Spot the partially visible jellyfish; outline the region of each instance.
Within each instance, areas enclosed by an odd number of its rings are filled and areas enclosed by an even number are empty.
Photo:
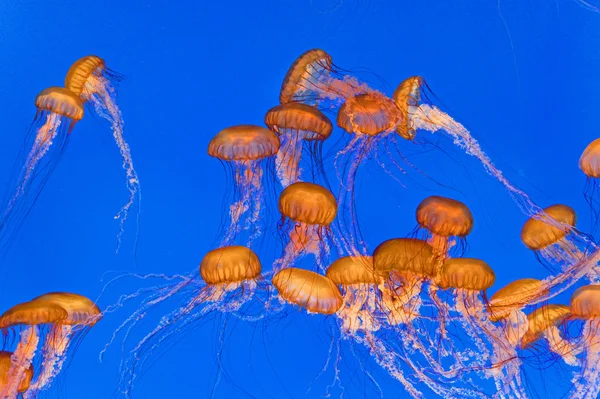
[[[271,157],[277,153],[280,147],[280,140],[273,132],[265,128],[253,125],[237,125],[225,129],[221,131],[211,139],[208,148],[208,154],[221,160],[232,176],[233,186],[233,201],[229,208],[229,223],[220,242],[222,246],[232,245],[243,231],[247,234],[245,246],[252,246],[254,240],[260,236],[263,232],[259,222],[265,210],[265,188],[262,179],[269,178],[269,174],[265,175],[265,171],[269,172],[271,164]]]
[[[435,259],[436,277],[441,273],[442,265],[449,256],[450,249],[461,243],[458,253],[460,255],[464,254],[465,238],[471,231],[473,227],[473,217],[468,207],[462,202],[449,198],[438,196],[430,196],[423,200],[416,209],[416,219],[420,227],[426,229],[429,233],[427,237],[428,243],[432,246]]]
[[[17,164],[16,168],[21,168],[13,192],[9,192],[0,217],[0,234],[3,250],[6,250],[11,243],[34,204],[59,161],[61,156],[65,149],[72,130],[76,122],[82,119],[84,114],[83,105],[79,97],[67,89],[59,87],[51,87],[39,93],[35,100],[37,111],[36,117],[26,143],[24,162],[19,158],[18,163],[25,162],[21,165]],[[30,135],[34,136],[29,144]]]
[[[412,238],[398,238],[388,240],[379,245],[373,253],[374,270],[387,277],[382,285],[382,306],[387,316],[389,325],[407,324],[419,315],[421,304],[420,296],[424,284],[435,276],[432,247],[425,241]]]
[[[13,353],[8,351],[0,351],[0,391],[10,383],[9,378],[9,372],[11,368],[13,363],[12,359]],[[17,389],[17,394],[22,394],[28,390],[30,386],[34,373],[33,367],[29,365],[29,368],[25,371],[24,376],[20,384]]]
[[[199,273],[202,281],[197,280],[197,274],[187,277],[177,276],[173,277],[161,276],[165,280],[176,280],[163,285],[140,290],[123,299],[128,300],[139,297],[149,292],[135,312],[128,317],[117,329],[101,354],[101,359],[108,346],[112,344],[121,331],[125,331],[124,341],[127,342],[131,333],[141,320],[145,319],[153,308],[172,298],[182,299],[184,303],[168,314],[162,317],[155,327],[142,338],[131,350],[121,366],[123,394],[129,395],[138,376],[138,369],[142,369],[149,358],[162,343],[177,336],[178,333],[196,321],[213,313],[228,315],[247,321],[257,321],[265,316],[264,308],[256,315],[250,313],[248,307],[254,305],[253,299],[260,294],[265,294],[265,298],[261,298],[261,303],[267,303],[268,287],[261,278],[262,265],[256,253],[249,248],[241,246],[225,246],[208,252],[200,262]],[[148,276],[141,276],[144,280]]]
[[[305,52],[296,59],[284,77],[280,92],[280,103],[285,104],[295,102],[299,102],[311,105],[327,106],[329,101],[335,105],[359,94],[368,93],[374,91],[366,85],[360,82],[354,77],[342,74],[340,69],[333,64],[331,56],[322,49],[313,49]]]
[[[32,302],[42,302],[59,306],[67,311],[67,317],[56,324],[52,324],[46,336],[42,350],[42,365],[25,397],[34,397],[38,392],[49,388],[52,382],[61,370],[67,358],[67,352],[72,341],[81,339],[85,334],[101,317],[101,311],[95,303],[85,296],[64,292],[56,292],[43,295],[33,299]]]
[[[19,342],[12,356],[12,364],[7,372],[8,382],[0,391],[0,398],[16,398],[23,381],[27,379],[42,336],[44,324],[50,326],[62,323],[68,316],[68,312],[61,306],[44,301],[30,301],[14,306],[0,316],[0,328],[5,336],[12,334],[19,337]]]
[[[330,253],[330,225],[337,215],[337,203],[333,194],[324,187],[316,184],[304,182],[299,182],[290,185],[281,192],[277,206],[282,216],[281,227],[283,232],[288,237],[282,256],[274,262],[274,272],[294,265],[297,260],[308,253],[315,256],[317,266],[321,271],[325,271],[324,258]]]
[[[584,150],[579,160],[579,167],[587,177],[586,184],[584,190],[584,197],[590,208],[593,215],[592,222],[592,229],[596,229],[598,220],[600,216],[600,193],[598,185],[598,179],[600,176],[600,139],[595,139]]]
[[[400,112],[401,117],[395,131],[403,138],[407,140],[414,140],[416,133],[415,128],[412,123],[412,118],[421,100],[422,92],[422,88],[425,84],[424,79],[418,76],[414,76],[406,79],[397,87],[393,94],[392,99],[396,104]]]
[[[380,328],[379,313],[380,313],[378,285],[382,283],[383,277],[373,268],[373,258],[369,256],[348,256],[337,259],[327,268],[326,275],[332,282],[341,287],[343,298],[343,306],[338,310],[337,315],[342,320],[342,332],[352,335],[359,331],[375,331]]]
[[[127,202],[116,215],[114,219],[120,219],[120,228],[118,238],[119,245],[124,226],[130,209],[138,196],[138,206],[141,198],[139,178],[133,164],[130,148],[123,136],[124,124],[121,112],[117,104],[117,84],[123,77],[107,67],[103,59],[94,55],[90,55],[77,60],[70,68],[65,79],[65,87],[81,98],[84,103],[90,103],[93,110],[100,116],[110,123],[114,138],[119,148],[122,159],[122,166],[126,173],[126,185],[129,192],[129,198]]]
[[[600,375],[599,371],[600,363],[600,286],[596,285],[589,285],[581,287],[575,291],[571,298],[570,305],[572,316],[584,320],[584,325],[580,339],[585,355],[581,365],[581,369],[575,377],[573,381],[573,391],[570,397],[574,398],[589,399],[597,398],[600,393]]]
[[[526,221],[521,231],[521,239],[526,247],[535,252],[536,258],[544,265],[552,271],[557,271],[562,272],[571,265],[581,260],[585,257],[585,252],[578,248],[576,240],[577,236],[571,233],[574,231],[577,217],[575,211],[567,205],[557,204],[548,207],[538,214]]]
[[[276,163],[276,170],[279,180],[284,188],[295,182],[302,181],[301,175],[303,171],[300,164],[304,149],[310,157],[311,182],[316,182],[318,177],[326,178],[322,160],[322,147],[324,140],[330,136],[333,128],[331,121],[322,112],[315,108],[301,103],[287,103],[272,108],[265,114],[265,123],[270,129],[278,134],[281,141],[281,146],[277,154]]]
[[[546,294],[546,288],[541,280],[529,278],[513,281],[493,294],[489,302],[489,319],[493,322],[500,322],[500,328],[496,328],[490,323],[484,323],[484,330],[488,335],[493,347],[492,364],[490,371],[496,383],[496,387],[501,395],[507,395],[512,392],[526,397],[520,371],[521,363],[516,350],[529,327],[529,321],[523,310],[529,303]]]
[[[341,294],[335,283],[325,276],[319,274],[308,270],[291,267],[281,270],[273,276],[272,282],[278,292],[280,297],[287,302],[305,308],[307,312],[328,315],[335,314],[341,307],[343,303],[343,299]]]
[[[564,323],[571,315],[571,311],[569,306],[563,305],[548,304],[540,307],[528,314],[528,328],[521,340],[521,347],[525,349],[534,346],[536,342],[542,339],[546,340],[551,351],[562,358],[566,364],[573,366],[577,365],[576,355],[578,354],[579,350],[575,348],[565,335],[560,331],[559,326]]]
[[[338,221],[345,253],[352,255],[366,254],[366,245],[363,241],[358,226],[355,205],[355,184],[358,167],[364,160],[373,155],[378,143],[394,131],[400,120],[400,113],[397,107],[390,99],[379,93],[363,94],[350,98],[340,107],[337,117],[337,125],[353,136],[346,146],[335,156],[335,164],[338,177],[341,181],[339,199],[341,207],[344,211]]]

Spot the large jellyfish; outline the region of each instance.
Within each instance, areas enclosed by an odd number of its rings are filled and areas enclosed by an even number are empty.
[[[566,205],[559,204],[548,207],[538,214],[526,221],[521,231],[521,239],[526,247],[535,252],[536,258],[553,272],[562,272],[571,265],[583,259],[586,255],[587,248],[580,249],[577,244],[585,245],[577,242],[577,235],[573,234],[576,222],[576,213],[572,208]]]
[[[15,398],[24,380],[31,380],[29,374],[37,352],[40,348],[40,341],[43,342],[40,367],[24,396],[26,398],[35,397],[38,392],[48,388],[63,367],[69,345],[72,340],[82,336],[101,317],[100,312],[96,305],[87,298],[76,294],[66,293],[50,293],[13,307],[0,316],[0,328],[5,336],[11,334],[19,334],[20,339],[12,357],[12,364],[8,372],[8,382],[0,392],[0,397]]]
[[[300,164],[304,148],[310,158],[310,169],[312,182],[316,182],[318,178],[326,179],[325,172],[322,161],[322,142],[330,136],[333,128],[331,121],[318,109],[301,103],[290,103],[276,106],[270,109],[265,116],[265,124],[280,136],[281,146],[277,154],[276,163],[277,176],[284,188],[295,182],[301,181],[302,168]]]
[[[600,364],[600,286],[596,285],[589,285],[581,287],[572,294],[570,305],[572,316],[584,320],[584,327],[581,334],[581,345],[583,346],[585,355],[581,365],[581,369],[573,381],[573,391],[570,398],[590,399],[597,398],[600,393],[600,374],[599,370]]]
[[[326,275],[332,282],[341,287],[343,298],[343,306],[338,310],[337,315],[342,320],[342,332],[352,335],[359,331],[377,331],[380,326],[379,292],[378,285],[383,282],[383,277],[374,270],[372,256],[348,256],[337,259],[327,268]]]
[[[11,243],[34,204],[59,161],[61,156],[65,149],[71,132],[76,122],[82,119],[84,114],[83,105],[79,97],[67,89],[59,87],[51,87],[39,93],[35,100],[37,114],[26,142],[24,165],[15,166],[21,169],[17,177],[13,191],[8,193],[0,218],[0,244],[5,251]]]
[[[304,182],[297,182],[284,189],[280,195],[278,205],[282,217],[281,226],[288,239],[281,257],[275,261],[274,268],[276,272],[284,268],[292,266],[301,257],[306,254],[315,255],[317,266],[321,271],[325,271],[324,258],[330,253],[330,230],[329,226],[335,218],[337,213],[337,203],[333,194],[324,187],[316,184]]]
[[[120,228],[118,238],[119,245],[124,226],[130,209],[138,196],[138,206],[141,199],[140,184],[138,176],[133,164],[130,148],[123,136],[124,124],[121,112],[117,104],[117,86],[122,77],[107,67],[103,59],[94,55],[89,55],[78,60],[70,67],[65,80],[65,87],[81,98],[83,102],[89,103],[95,112],[110,123],[114,138],[119,148],[122,159],[122,166],[126,173],[126,186],[129,192],[129,199],[116,215],[114,219],[120,219]]]
[[[136,311],[125,320],[116,330],[107,347],[113,342],[121,331],[125,331],[124,341],[128,342],[130,334],[141,320],[145,319],[154,307],[172,298],[182,300],[183,304],[168,314],[160,318],[159,323],[135,345],[121,365],[123,394],[129,395],[140,370],[144,367],[146,361],[161,344],[174,337],[183,329],[196,321],[214,312],[233,316],[246,321],[257,321],[265,316],[264,306],[257,315],[248,313],[248,306],[254,305],[253,299],[262,294],[266,294],[259,302],[263,304],[267,303],[268,288],[261,276],[262,267],[258,256],[249,248],[241,246],[226,246],[208,252],[201,261],[199,273],[202,281],[197,280],[197,276],[169,278],[176,282],[141,290],[122,299],[129,300],[141,296],[149,292]],[[167,279],[166,275],[160,278]]]
[[[283,81],[280,92],[280,103],[285,104],[293,102],[299,102],[327,107],[331,105],[335,106],[347,99],[355,96],[374,91],[366,85],[360,82],[354,77],[342,73],[340,69],[333,64],[331,56],[322,49],[313,49],[307,51],[298,57],[289,69]]]
[[[229,222],[221,240],[221,245],[232,245],[237,237],[243,232],[247,233],[245,246],[250,246],[263,232],[259,223],[265,207],[265,189],[263,185],[263,179],[269,179],[270,175],[265,176],[265,168],[269,173],[270,159],[280,149],[280,139],[271,131],[262,127],[251,125],[238,125],[221,130],[210,142],[208,148],[208,155],[220,159],[229,170],[234,183],[233,192],[233,201],[229,208]]]

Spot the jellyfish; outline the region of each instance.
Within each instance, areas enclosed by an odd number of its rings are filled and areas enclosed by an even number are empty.
[[[264,211],[266,194],[262,179],[270,178],[269,174],[264,176],[270,165],[270,158],[277,153],[280,147],[280,139],[271,131],[262,127],[251,125],[238,125],[221,130],[210,142],[208,148],[208,154],[222,161],[233,177],[234,186],[233,191],[233,202],[229,208],[229,224],[225,231],[221,240],[221,245],[225,246],[232,245],[242,232],[248,233],[246,245],[251,247],[253,243],[263,232],[259,222]]]
[[[573,391],[570,397],[575,398],[588,399],[597,398],[600,393],[600,373],[598,372],[600,365],[600,286],[596,285],[588,285],[578,288],[571,297],[570,308],[573,317],[584,320],[584,326],[581,335],[582,344],[585,355],[581,365],[581,369],[573,381]]]
[[[569,306],[564,305],[546,304],[527,315],[528,321],[528,328],[521,340],[521,347],[526,349],[535,345],[538,340],[545,339],[548,343],[549,349],[564,360],[566,364],[573,366],[577,366],[577,361],[576,356],[579,352],[559,329],[559,325],[563,324],[571,315],[571,311]]]
[[[14,353],[7,351],[0,351],[0,391],[10,383],[9,378],[9,372],[11,368],[13,363],[12,358]],[[17,389],[18,394],[22,394],[28,390],[30,386],[34,373],[33,367],[29,366],[26,370],[20,384]]]
[[[0,217],[0,238],[3,251],[9,246],[29,213],[42,190],[59,161],[61,156],[65,149],[72,130],[76,123],[83,118],[84,112],[81,100],[69,90],[61,87],[51,87],[39,93],[35,100],[37,114],[26,144],[31,146],[27,151],[22,165],[15,166],[21,169],[16,181],[14,190],[8,196]],[[28,144],[30,135],[33,135],[32,144]],[[21,159],[16,162],[21,163]]]
[[[73,340],[78,341],[101,317],[101,312],[95,303],[85,296],[64,292],[55,292],[42,295],[32,300],[56,305],[67,311],[67,317],[56,324],[52,324],[46,336],[42,351],[43,360],[41,368],[30,388],[24,398],[35,397],[36,393],[49,387],[64,365],[69,347]]]
[[[558,204],[547,207],[538,214],[526,221],[521,231],[521,239],[525,246],[534,252],[538,261],[547,267],[552,271],[564,271],[572,264],[581,260],[586,256],[585,251],[578,248],[576,239],[577,235],[573,233],[576,222],[576,213],[572,208],[566,205]]]
[[[351,255],[360,255],[366,253],[366,245],[362,240],[361,234],[357,222],[357,216],[355,206],[355,183],[359,165],[369,157],[380,141],[386,138],[396,127],[400,119],[400,114],[398,108],[390,99],[379,93],[363,94],[350,98],[340,107],[337,117],[337,125],[353,136],[346,146],[336,154],[334,164],[340,181],[340,192],[338,196],[340,206],[344,211],[338,221],[344,251]]]
[[[512,281],[492,295],[489,302],[489,320],[493,322],[500,322],[500,328],[496,328],[490,323],[484,322],[482,329],[488,334],[493,347],[491,374],[494,378],[499,395],[503,397],[512,392],[526,397],[520,371],[521,363],[516,350],[529,327],[529,321],[522,309],[538,297],[545,295],[547,289],[542,281],[530,278]]]
[[[380,328],[379,313],[379,292],[378,285],[382,283],[383,277],[374,270],[372,256],[348,256],[337,259],[327,268],[326,275],[332,282],[341,287],[343,298],[343,306],[338,310],[337,315],[342,320],[342,331],[346,334],[352,335],[360,331],[376,331]]]
[[[273,277],[272,282],[282,299],[287,302],[305,308],[308,313],[328,315],[334,314],[341,308],[343,301],[342,295],[334,282],[325,276],[319,274],[308,270],[290,267],[279,271]]]
[[[595,139],[584,150],[579,160],[579,167],[587,177],[587,179],[584,191],[584,198],[589,205],[593,215],[592,223],[593,223],[592,227],[595,228],[600,214],[598,184],[598,179],[600,176],[600,139]]]
[[[133,164],[130,148],[123,135],[124,123],[121,112],[117,104],[117,86],[122,76],[108,68],[102,58],[93,55],[80,58],[70,68],[65,79],[65,87],[81,98],[82,102],[90,104],[92,109],[101,117],[107,120],[110,124],[116,144],[119,148],[122,159],[122,166],[126,174],[126,186],[129,192],[129,199],[114,218],[121,221],[117,245],[119,245],[128,214],[137,197],[138,201],[138,208],[141,200],[140,184],[138,176]]]
[[[354,77],[342,74],[341,70],[333,64],[331,56],[322,49],[313,49],[305,52],[296,59],[285,76],[280,91],[280,103],[285,104],[297,102],[313,105],[328,106],[328,102],[335,105],[357,95],[374,91],[365,84],[360,82]]]
[[[129,352],[121,366],[121,389],[127,397],[130,393],[138,376],[138,369],[143,369],[145,363],[160,346],[197,320],[216,313],[232,316],[248,322],[258,321],[266,316],[264,305],[255,315],[248,312],[248,307],[257,304],[267,304],[269,289],[261,276],[262,266],[257,254],[249,248],[242,246],[226,246],[209,251],[201,261],[199,269],[200,282],[197,275],[186,277],[177,276],[173,277],[159,276],[162,280],[168,280],[166,284],[140,290],[127,296],[124,301],[142,297],[141,305],[117,328],[109,342],[101,353],[101,358],[106,350],[115,340],[121,332],[125,331],[124,342],[128,342],[131,333],[141,320],[145,319],[155,307],[172,298],[179,298],[183,303],[168,314],[161,317],[157,325],[140,340]],[[155,276],[139,276],[144,279]],[[263,299],[258,297],[264,293]]]
[[[304,182],[296,182],[284,189],[280,195],[278,204],[279,210],[282,215],[281,228],[287,235],[288,241],[285,246],[283,255],[274,262],[274,271],[276,272],[284,268],[292,266],[298,259],[307,254],[315,255],[317,266],[321,271],[325,270],[324,259],[330,252],[329,238],[331,234],[329,227],[337,215],[337,203],[333,194],[324,187],[316,184]]]
[[[333,128],[331,121],[318,109],[301,103],[287,103],[272,108],[265,114],[265,124],[280,136],[281,146],[277,153],[276,164],[277,175],[284,188],[295,182],[301,181],[302,170],[300,163],[304,147],[310,156],[312,177],[312,182],[316,182],[317,177],[326,178],[322,160],[322,147],[324,140],[330,136]]]

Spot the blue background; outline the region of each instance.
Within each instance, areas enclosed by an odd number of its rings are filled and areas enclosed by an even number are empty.
[[[118,223],[112,219],[127,197],[119,154],[106,121],[89,115],[77,125],[66,152],[3,264],[0,288],[1,310],[49,291],[72,291],[96,298],[104,286],[103,273],[112,270],[174,274],[193,270],[213,242],[226,185],[221,165],[205,154],[209,139],[222,128],[239,123],[262,123],[265,111],[277,103],[281,80],[292,61],[307,48],[320,47],[332,54],[335,63],[347,69],[367,67],[386,80],[390,91],[407,76],[422,75],[456,118],[467,125],[501,169],[543,206],[558,202],[570,204],[582,215],[580,228],[589,230],[589,212],[582,196],[584,177],[576,165],[582,149],[598,135],[597,111],[600,107],[600,16],[573,1],[511,0],[399,1],[367,0],[225,1],[64,1],[58,2],[5,0],[0,10],[0,184],[8,182],[9,173],[34,113],[33,97],[46,86],[61,85],[69,65],[82,55],[97,54],[104,58],[109,66],[129,77],[121,86],[119,101],[126,123],[126,133],[142,185],[143,195],[137,268],[133,261],[134,222],[128,222],[120,254],[115,254]],[[227,370],[251,398],[321,397],[332,371],[307,392],[308,385],[324,365],[329,345],[326,324],[296,312],[268,332],[244,327],[237,328],[225,355]],[[522,245],[518,234],[524,219],[501,188],[479,171],[476,199],[469,195],[475,181],[457,180],[479,223],[469,239],[472,256],[483,257],[497,272],[496,289],[516,278],[546,276],[546,271]],[[214,383],[217,324],[206,323],[178,340],[169,352],[158,357],[135,390],[134,397],[208,397]],[[97,355],[128,310],[105,316],[78,348],[69,367],[48,398],[107,398],[113,395],[118,381],[119,345],[112,347],[101,364]],[[429,193],[390,187],[385,176],[374,166],[360,172],[375,178],[359,180],[358,208],[372,248],[384,239],[407,234],[414,226],[414,207]],[[374,387],[352,383],[360,369],[355,362],[342,369],[342,382],[349,385],[346,397],[377,397]],[[403,390],[367,359],[367,367],[381,383],[385,397],[405,397]],[[136,290],[138,281],[110,289],[100,300],[101,307],[112,303],[121,292]],[[214,398],[245,397],[223,378],[214,391]],[[268,334],[273,342],[250,336]],[[470,169],[478,164],[462,159]]]

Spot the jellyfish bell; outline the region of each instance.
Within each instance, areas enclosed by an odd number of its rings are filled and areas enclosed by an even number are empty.
[[[439,283],[440,287],[446,289],[450,288],[471,291],[483,291],[491,287],[495,281],[495,274],[489,265],[482,260],[473,258],[450,258],[445,261],[443,265]]]
[[[280,92],[280,103],[285,104],[293,102],[299,102],[311,105],[318,105],[326,108],[336,104],[356,95],[372,91],[366,84],[359,82],[357,78],[343,74],[339,68],[335,66],[330,55],[322,49],[311,49],[300,55],[294,62],[285,75]]]
[[[64,117],[70,119],[72,124],[82,119],[84,115],[83,103],[78,96],[68,89],[60,87],[51,87],[44,90],[37,95],[35,101],[35,105],[39,112],[46,112]]]
[[[510,316],[513,312],[522,310],[531,301],[542,295],[547,290],[541,280],[530,278],[525,278],[511,282],[494,293],[491,297],[489,303],[490,319],[495,322],[503,320]]]
[[[61,324],[66,325],[88,325],[93,326],[102,316],[101,312],[97,305],[90,299],[82,295],[65,292],[52,292],[37,297],[32,300],[32,302],[38,301],[51,303],[59,306],[68,312],[67,318],[61,321]]]
[[[586,147],[581,156],[579,160],[579,167],[586,176],[591,179],[597,179],[600,175],[600,139],[595,139]]]
[[[274,275],[272,282],[281,297],[286,301],[304,308],[310,313],[316,313],[326,315],[334,314],[339,310],[343,303],[343,298],[338,288],[333,281],[326,277],[317,273],[302,269],[296,268],[287,268],[280,271]]]
[[[564,266],[578,261],[584,257],[585,253],[578,247],[578,243],[571,238],[577,219],[575,211],[567,205],[558,204],[547,207],[540,213],[532,217],[526,221],[521,231],[521,239],[525,246],[536,254],[537,259],[545,266],[552,270],[558,268],[560,271]]]
[[[124,121],[119,107],[117,103],[118,90],[118,83],[122,80],[122,76],[107,67],[103,59],[95,55],[89,55],[81,58],[74,62],[68,71],[64,83],[66,88],[80,98],[90,109],[109,123],[111,127],[115,141],[119,149],[122,160],[122,166],[126,175],[126,187],[129,193],[128,201],[121,208],[114,219],[120,220],[120,227],[117,239],[117,251],[119,247],[124,229],[124,224],[135,201],[141,201],[139,178],[133,164],[130,148],[124,137]]]
[[[282,216],[281,228],[288,238],[282,257],[275,261],[274,267],[277,272],[282,268],[291,266],[305,254],[313,254],[316,258],[318,267],[324,270],[323,259],[330,251],[330,225],[336,217],[338,206],[334,195],[326,188],[316,184],[305,182],[298,182],[290,185],[281,192],[278,203],[278,208]]]
[[[406,140],[412,140],[415,138],[416,132],[412,124],[412,117],[415,111],[415,108],[419,105],[421,98],[421,88],[426,84],[423,78],[419,76],[414,76],[406,79],[397,87],[393,94],[392,98],[399,110],[401,118],[396,128],[396,133]]]
[[[384,277],[375,271],[373,264],[373,258],[369,256],[346,256],[336,260],[326,269],[326,276],[335,284],[341,287],[343,298],[343,306],[338,310],[337,315],[342,321],[342,331],[347,334],[354,334],[359,331],[375,331],[379,329],[378,311],[379,303],[378,285],[382,283]]]
[[[310,157],[308,166],[312,175],[313,183],[319,178],[327,180],[323,169],[322,150],[323,141],[330,137],[333,127],[331,121],[319,109],[300,103],[286,103],[274,107],[267,111],[265,118],[265,123],[270,129],[278,134],[281,141],[281,146],[277,154],[276,163],[276,171],[283,188],[294,182],[301,181],[302,168],[300,164],[302,160],[303,149],[306,149]]]
[[[272,164],[271,158],[277,153],[280,147],[280,141],[276,134],[270,130],[256,125],[235,125],[222,130],[211,139],[208,148],[208,154],[222,161],[232,176],[232,181],[234,182],[233,197],[227,213],[229,219],[224,232],[219,232],[221,239],[221,245],[232,245],[236,240],[245,239],[246,246],[251,246],[256,239],[262,234],[266,226],[260,224],[264,212],[266,198],[265,179],[268,188],[269,183],[267,179],[271,178],[270,168]]]
[[[376,93],[368,93],[355,96],[346,100],[340,108],[337,115],[337,125],[347,132],[353,134],[373,136],[392,131],[396,128],[400,120],[400,112],[394,102],[382,94]]]

